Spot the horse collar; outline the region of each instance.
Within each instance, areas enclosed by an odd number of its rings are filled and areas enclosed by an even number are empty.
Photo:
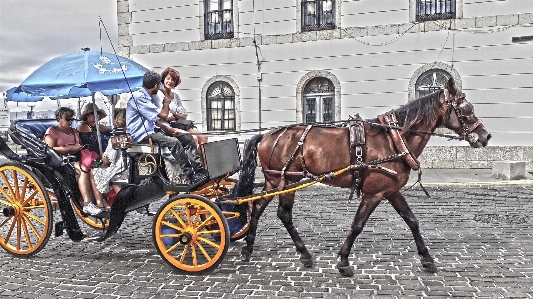
[[[411,168],[411,169],[415,171],[419,169],[420,164],[416,157],[411,153],[404,139],[397,128],[399,126],[394,110],[393,110],[385,114],[377,116],[381,123],[386,125],[390,128],[389,133],[395,145],[396,149],[400,152],[399,154]]]

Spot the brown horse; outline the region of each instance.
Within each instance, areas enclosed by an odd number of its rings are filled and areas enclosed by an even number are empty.
[[[353,271],[347,259],[356,237],[360,234],[369,217],[383,199],[387,199],[404,220],[412,232],[425,271],[433,272],[437,270],[420,233],[418,222],[400,190],[407,183],[411,170],[419,167],[416,159],[422,152],[436,128],[443,125],[457,133],[473,147],[485,147],[491,136],[474,113],[472,104],[466,101],[464,95],[454,88],[453,80],[449,80],[446,89],[415,100],[397,109],[394,113],[380,116],[381,122],[377,119],[363,121],[366,140],[366,154],[361,165],[374,163],[393,171],[389,172],[375,168],[364,168],[360,173],[361,202],[351,225],[351,229],[339,252],[340,260],[336,266],[342,275],[353,276]],[[245,151],[241,181],[241,196],[248,195],[252,189],[256,155],[258,153],[265,177],[264,191],[283,188],[286,184],[297,183],[308,174],[321,175],[344,168],[352,164],[348,129],[331,126],[318,126],[296,125],[275,129],[263,135],[258,135],[251,139]],[[279,195],[277,214],[294,242],[302,263],[306,267],[313,267],[314,261],[293,224],[292,213],[295,191]],[[254,202],[251,217],[251,224],[246,239],[246,243],[241,252],[244,260],[249,261],[252,253],[259,218],[273,197],[265,197]],[[322,182],[328,185],[347,188],[353,188],[353,173],[349,171]],[[395,115],[399,121],[394,122]]]

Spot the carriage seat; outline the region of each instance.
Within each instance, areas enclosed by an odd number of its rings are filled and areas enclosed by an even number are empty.
[[[57,125],[57,120],[54,118],[47,119],[25,119],[13,121],[10,127],[11,132],[20,131],[30,136],[40,140],[44,140],[44,135],[46,131],[49,127]],[[73,121],[72,126],[75,129],[81,121],[77,119]],[[18,142],[15,139],[14,142]]]
[[[141,141],[132,145],[132,147],[127,150],[128,152],[133,153],[152,153],[152,149],[150,146],[148,139],[145,139]],[[162,157],[170,161],[174,161],[175,163],[175,160],[170,151],[167,147],[159,147],[159,145],[155,143],[153,143],[154,152],[162,155]]]

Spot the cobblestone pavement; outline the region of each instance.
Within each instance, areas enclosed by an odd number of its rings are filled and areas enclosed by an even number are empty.
[[[424,238],[439,268],[439,272],[433,274],[422,271],[411,234],[406,225],[386,201],[380,205],[353,246],[350,260],[355,269],[354,277],[342,277],[335,268],[338,252],[357,208],[358,200],[347,202],[348,191],[324,186],[314,186],[298,192],[295,207],[295,222],[308,248],[315,256],[316,266],[310,269],[302,268],[292,242],[275,213],[277,198],[273,201],[261,219],[254,253],[250,263],[242,262],[239,254],[243,241],[233,242],[222,264],[212,272],[204,275],[181,274],[169,267],[158,255],[152,241],[150,217],[133,212],[128,216],[121,229],[114,237],[102,244],[87,241],[74,243],[64,236],[51,238],[46,247],[33,258],[17,258],[0,249],[0,298],[409,298],[447,298],[454,297],[477,298],[533,298],[533,242],[532,237],[533,185],[514,185],[509,186],[447,187],[427,187],[432,198],[427,198],[420,189],[409,189],[405,194],[419,221]],[[83,224],[88,234],[98,232]],[[161,201],[152,205],[154,211]]]

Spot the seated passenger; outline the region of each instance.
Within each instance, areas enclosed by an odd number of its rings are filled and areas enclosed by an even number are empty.
[[[97,105],[92,103],[88,103],[84,108],[80,118],[83,121],[78,125],[77,129],[80,133],[80,137],[82,141],[82,144],[86,145],[86,149],[95,152],[100,155],[101,153],[99,146],[97,133],[96,120],[94,113],[95,109],[98,115],[98,119],[101,120],[107,116],[106,112],[102,109],[99,109]],[[99,128],[101,135],[109,136],[110,134],[108,127],[102,124],[99,124]],[[101,138],[102,144],[102,151],[106,149],[108,140],[108,138]]]
[[[169,149],[172,155],[179,165],[183,172],[189,179],[191,185],[198,185],[208,181],[208,176],[200,160],[196,145],[191,135],[187,133],[181,133],[178,129],[170,127],[162,123],[161,119],[167,119],[170,113],[169,106],[171,99],[166,97],[163,100],[163,104],[162,108],[158,108],[155,104],[154,96],[157,94],[161,80],[161,75],[153,71],[147,71],[143,78],[143,86],[140,90],[133,92],[132,96],[127,105],[126,114],[127,127],[128,131],[132,136],[133,141],[137,143],[151,138],[153,142],[161,147],[165,147]],[[156,131],[157,126],[166,133]]]
[[[98,168],[92,170],[96,184],[96,187],[100,193],[105,194],[109,191],[109,182],[113,179],[118,179],[120,175],[120,179],[128,179],[128,172],[125,168],[124,162],[119,149],[113,149],[111,142],[109,142],[102,156],[102,160],[103,164]],[[114,115],[114,128],[126,128],[126,109],[118,109]],[[117,185],[111,185],[112,188],[117,194],[123,186]]]
[[[59,153],[65,155],[74,155],[79,153],[84,147],[81,142],[78,130],[71,127],[75,115],[75,111],[67,107],[60,107],[55,113],[56,120],[58,121],[58,125],[48,128],[44,136],[45,143]],[[78,161],[73,162],[78,178],[78,183],[83,202],[83,212],[90,215],[96,215],[102,212],[102,208],[105,207],[103,199],[100,194],[96,189],[95,183],[91,171],[84,166]],[[94,204],[96,202],[99,207]]]
[[[156,99],[156,106],[162,109],[162,99],[165,97],[172,99],[169,105],[170,114],[165,121],[168,122],[177,123],[176,128],[194,134],[193,137],[201,150],[200,144],[207,143],[208,137],[204,135],[199,135],[200,132],[195,129],[195,127],[181,127],[177,121],[182,120],[187,120],[188,114],[181,101],[180,97],[173,89],[181,83],[181,76],[177,71],[171,68],[168,68],[161,73],[162,78],[161,82],[164,86],[158,93]]]

